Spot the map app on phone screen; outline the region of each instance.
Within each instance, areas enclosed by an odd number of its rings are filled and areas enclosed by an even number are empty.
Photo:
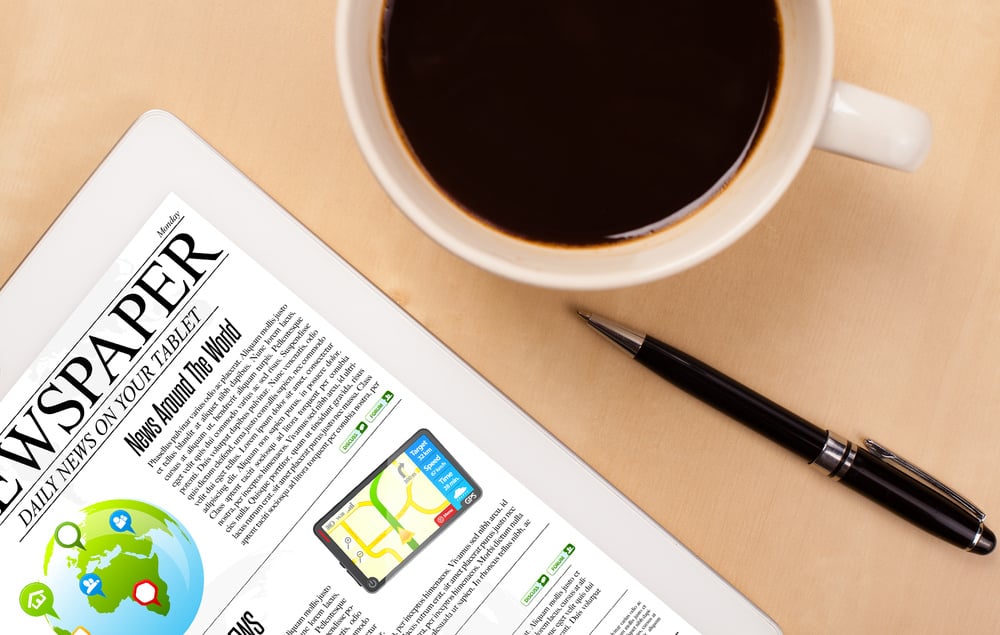
[[[481,498],[482,492],[476,483],[428,430],[422,429],[415,434],[339,503],[314,525],[315,533],[357,582],[369,592],[376,592],[387,579],[471,505]]]

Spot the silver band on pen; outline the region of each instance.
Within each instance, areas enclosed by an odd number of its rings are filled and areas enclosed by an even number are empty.
[[[850,442],[828,431],[826,441],[820,453],[811,463],[838,482],[842,477],[852,466],[857,453],[857,448]]]

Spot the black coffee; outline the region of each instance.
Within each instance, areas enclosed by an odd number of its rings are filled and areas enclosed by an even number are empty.
[[[780,22],[774,0],[389,0],[383,32],[383,73],[388,96],[399,125],[416,158],[439,187],[470,214],[503,231],[531,241],[578,246],[602,244],[645,235],[674,222],[722,189],[747,157],[766,121],[777,87],[780,64]]]

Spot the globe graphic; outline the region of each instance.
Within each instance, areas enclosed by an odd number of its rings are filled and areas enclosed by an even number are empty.
[[[190,535],[178,521],[153,505],[133,500],[110,500],[87,506],[74,518],[63,518],[45,552],[42,581],[52,589],[54,615],[46,616],[57,635],[71,635],[77,630],[95,635],[183,634],[193,621],[201,602],[204,585],[204,573],[199,553]]]

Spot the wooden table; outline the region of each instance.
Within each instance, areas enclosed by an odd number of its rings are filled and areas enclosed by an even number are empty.
[[[333,54],[335,2],[157,2],[134,0],[48,3],[2,0],[0,27],[0,280],[5,280],[131,122],[147,108],[165,108],[178,115],[349,261],[779,622],[788,633],[968,633],[1000,630],[1000,555],[976,558],[923,533],[804,466],[800,460],[635,367],[579,323],[572,310],[580,306],[628,321],[698,355],[802,414],[856,440],[870,434],[942,478],[988,510],[1000,510],[1000,87],[1000,3],[981,0],[838,0],[833,4],[837,27],[837,75],[926,108],[934,122],[935,144],[924,166],[913,176],[814,151],[787,195],[758,227],[722,255],[684,274],[642,287],[599,293],[564,293],[525,287],[477,270],[435,245],[398,213],[367,170],[351,136],[337,93]]]

